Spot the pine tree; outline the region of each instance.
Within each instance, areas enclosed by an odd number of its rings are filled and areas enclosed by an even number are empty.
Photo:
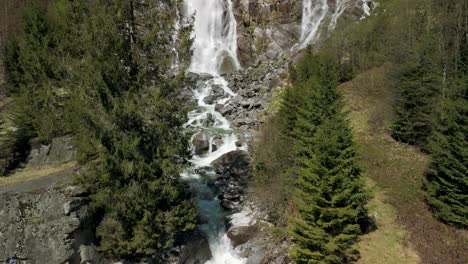
[[[468,221],[467,217],[468,213],[468,102],[466,92],[465,96],[452,102],[448,102],[444,112],[438,123],[436,131],[432,137],[431,143],[432,159],[427,177],[426,185],[427,201],[432,208],[435,216],[445,222],[464,228],[468,228]]]
[[[468,2],[464,4],[460,3],[460,10],[465,10],[460,17],[450,18],[447,24],[453,23],[449,29],[458,33],[448,40],[452,46],[457,47],[452,53],[454,65],[452,72],[447,81],[447,90],[444,94],[447,98],[442,101],[442,111],[437,121],[435,131],[431,138],[430,146],[432,154],[430,166],[425,185],[427,201],[436,217],[442,221],[464,228],[468,227],[468,102],[468,25],[464,23],[456,23],[460,20],[466,22],[467,16]]]
[[[419,53],[415,55],[416,58],[408,60],[402,67],[400,75],[400,101],[397,110],[397,118],[393,126],[393,137],[397,140],[421,147],[424,150],[428,151],[428,139],[432,132],[434,127],[434,110],[437,106],[437,102],[442,96],[443,68],[438,61],[437,46],[437,42],[432,34],[428,34],[423,39],[423,43]]]
[[[32,8],[25,14],[23,35],[7,49],[7,72],[16,104],[20,105],[20,117],[26,117],[23,128],[31,128],[32,133],[22,133],[23,129],[14,130],[31,137],[37,135],[45,140],[67,133],[74,137],[78,149],[80,162],[87,164],[87,170],[79,180],[82,185],[89,191],[96,219],[102,219],[101,223],[96,223],[96,235],[99,240],[99,249],[109,256],[131,258],[151,255],[176,243],[179,235],[196,227],[197,221],[196,207],[185,184],[179,180],[180,171],[184,168],[188,154],[188,140],[182,129],[186,116],[184,105],[178,98],[181,89],[188,86],[184,72],[190,53],[189,27],[182,27],[178,51],[181,68],[177,73],[170,69],[174,61],[173,42],[175,11],[181,8],[182,1],[152,0],[148,1],[122,0],[111,1],[99,0],[81,1],[55,0],[47,10]],[[18,136],[18,145],[28,140]]]
[[[83,4],[88,15],[82,21],[83,33],[80,37],[85,46],[80,63],[83,70],[77,78],[78,88],[74,93],[70,111],[77,114],[73,117],[72,127],[81,127],[77,134],[82,158],[94,160],[95,169],[83,177],[82,182],[92,194],[93,206],[104,214],[104,218],[97,228],[96,234],[100,241],[100,250],[112,256],[125,257],[147,256],[172,246],[180,234],[195,229],[197,222],[197,211],[186,185],[177,179],[188,155],[188,140],[182,128],[186,118],[185,110],[177,95],[181,88],[187,85],[183,69],[174,76],[168,75],[174,55],[171,50],[175,10],[181,6],[179,1],[163,4],[158,0],[141,2],[120,0],[110,4],[106,1],[96,0]],[[136,8],[141,3],[140,10],[146,10],[137,21],[147,21],[148,24],[137,23]],[[190,46],[186,46],[179,54],[183,60],[188,53]]]
[[[433,3],[443,11],[441,31],[445,34],[444,44],[449,50],[446,60],[447,74],[443,92],[444,97],[441,101],[441,109],[437,118],[435,130],[430,139],[431,161],[425,184],[427,202],[431,206],[434,216],[444,222],[463,228],[468,228],[468,96],[468,26],[466,22],[468,18],[468,1],[446,1]]]
[[[300,105],[290,106],[286,100],[284,107],[294,118],[293,128],[289,134],[293,145],[294,155],[291,167],[288,171],[289,177],[297,182],[294,193],[294,199],[299,212],[299,216],[291,220],[290,233],[296,246],[292,251],[292,255],[298,263],[345,263],[350,262],[357,258],[358,253],[353,244],[361,233],[360,223],[368,216],[365,206],[367,202],[367,194],[364,190],[361,178],[361,170],[358,164],[358,158],[352,138],[352,134],[342,112],[342,103],[337,90],[338,80],[337,69],[333,61],[324,55],[320,56],[309,54],[299,62],[295,74],[295,86],[289,91],[300,100]]]
[[[298,263],[349,263],[357,258],[358,252],[353,245],[357,240],[361,232],[360,224],[366,217],[367,212],[365,206],[367,202],[367,195],[363,188],[363,184],[361,180],[361,170],[358,164],[358,159],[354,145],[352,141],[351,132],[346,123],[342,114],[338,114],[317,127],[315,135],[308,135],[310,144],[307,155],[304,149],[304,154],[298,157],[295,171],[299,176],[295,194],[295,199],[299,212],[299,218],[292,219],[290,231],[296,246],[291,253]]]

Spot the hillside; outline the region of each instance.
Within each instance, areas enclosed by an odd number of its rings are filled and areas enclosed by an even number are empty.
[[[395,141],[391,136],[390,126],[394,116],[395,98],[394,90],[391,83],[385,76],[389,69],[390,65],[385,65],[359,75],[356,79],[344,84],[340,88],[344,95],[349,115],[356,139],[359,144],[369,180],[369,184],[375,193],[375,202],[371,208],[377,212],[377,221],[379,228],[363,238],[362,247],[366,249],[363,253],[362,263],[373,263],[385,259],[385,263],[464,263],[468,258],[468,244],[466,239],[468,235],[466,231],[447,226],[439,222],[434,218],[425,202],[421,185],[427,169],[429,157],[416,148]],[[394,255],[381,256],[389,253]]]

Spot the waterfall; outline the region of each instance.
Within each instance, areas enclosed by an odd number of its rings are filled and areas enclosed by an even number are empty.
[[[350,0],[336,0],[336,3],[335,10],[331,17],[330,23],[328,29],[329,31],[333,31],[335,29],[337,22],[339,18],[348,7],[350,2]]]
[[[195,16],[194,27],[194,52],[190,71],[198,73],[209,73],[213,75],[218,75],[222,65],[226,60],[231,61],[233,68],[237,70],[240,66],[237,57],[237,26],[233,11],[232,0],[186,0],[186,12],[188,16]]]
[[[362,0],[362,6],[363,14],[360,19],[362,20],[366,18],[367,17],[371,16],[372,11],[379,6],[379,3],[374,1],[375,0]]]
[[[193,33],[194,43],[190,71],[204,76],[211,75],[199,82],[193,93],[198,105],[197,109],[188,114],[187,129],[195,133],[192,142],[197,134],[201,134],[203,139],[209,138],[207,153],[195,154],[191,159],[192,167],[182,174],[183,178],[189,181],[198,198],[199,215],[201,220],[200,230],[204,233],[208,240],[212,257],[206,264],[242,264],[247,261],[243,258],[239,257],[233,248],[231,242],[226,233],[225,222],[228,213],[220,206],[219,193],[214,184],[217,179],[217,176],[210,164],[225,154],[238,149],[246,149],[245,145],[239,146],[238,137],[231,128],[229,121],[216,110],[216,106],[229,104],[230,99],[237,95],[228,87],[228,83],[221,75],[227,66],[236,71],[240,67],[237,57],[237,28],[231,0],[185,0],[185,16],[194,16],[194,29]],[[216,94],[215,100],[207,100],[207,98]],[[213,145],[215,141],[221,142],[217,145]]]
[[[315,42],[318,39],[320,26],[327,14],[329,9],[328,5],[327,0],[303,0],[303,8],[301,28],[301,37],[299,43],[299,49],[303,49],[308,45]]]

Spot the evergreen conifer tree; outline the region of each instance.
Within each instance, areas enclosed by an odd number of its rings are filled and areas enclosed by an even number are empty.
[[[352,139],[351,132],[346,123],[342,114],[338,114],[319,125],[314,135],[308,135],[310,144],[308,151],[303,150],[303,155],[298,156],[295,171],[299,176],[295,194],[295,199],[299,212],[299,218],[292,219],[290,231],[296,246],[291,253],[298,263],[349,263],[357,258],[358,252],[353,245],[361,233],[360,223],[366,218],[367,212],[365,206],[367,202],[367,195],[363,188],[363,183],[361,179],[361,170],[358,164],[358,159]]]
[[[421,147],[422,150],[428,151],[428,139],[432,132],[434,127],[434,110],[437,106],[438,101],[442,96],[443,69],[438,61],[437,46],[437,42],[432,34],[427,34],[423,40],[418,52],[413,59],[410,58],[402,67],[400,75],[400,98],[399,105],[397,109],[397,118],[393,126],[393,137],[397,140]]]
[[[458,99],[446,106],[442,117],[439,121],[431,142],[432,159],[427,177],[426,185],[427,200],[432,209],[435,216],[445,222],[464,228],[468,228],[468,119],[468,102],[466,92],[465,97]]]
[[[294,112],[295,120],[291,134],[294,153],[293,161],[289,172],[290,178],[296,180],[294,199],[298,208],[299,216],[291,220],[290,233],[296,246],[291,253],[298,263],[345,263],[350,262],[357,258],[358,252],[353,245],[361,233],[360,223],[368,216],[365,206],[367,202],[367,194],[364,189],[361,179],[361,170],[358,164],[358,158],[352,138],[352,134],[342,112],[342,104],[337,90],[338,80],[337,71],[334,62],[325,56],[308,55],[299,62],[296,73],[296,84],[290,92],[302,100],[300,106],[291,109],[285,104],[284,108]]]
[[[186,118],[186,110],[178,95],[181,89],[188,86],[185,72],[190,54],[190,27],[181,27],[178,49],[179,71],[174,71],[171,67],[174,61],[173,42],[175,11],[181,8],[181,1],[153,0],[147,1],[123,0],[109,1],[101,0],[79,1],[55,0],[46,10],[35,8],[28,9],[25,16],[23,35],[7,49],[7,72],[16,104],[21,105],[16,122],[24,123],[24,128],[32,129],[30,134],[20,129],[14,130],[29,137],[13,134],[18,140],[10,140],[14,146],[8,145],[9,152],[14,152],[32,137],[38,135],[46,140],[68,133],[75,138],[81,162],[89,165],[79,181],[89,191],[94,211],[101,221],[96,228],[100,250],[110,256],[131,258],[152,255],[162,249],[171,247],[180,234],[195,228],[197,221],[196,207],[185,184],[178,179],[188,154],[188,140],[182,128]],[[13,162],[4,158],[4,154],[0,150],[0,165],[10,168]]]

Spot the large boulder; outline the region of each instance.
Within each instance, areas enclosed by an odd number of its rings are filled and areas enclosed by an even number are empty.
[[[221,54],[222,60],[221,58],[221,63],[219,66],[218,72],[222,75],[230,73],[236,71],[237,68],[236,63],[232,56],[228,53],[227,52],[223,52],[222,56]]]
[[[243,150],[235,150],[225,154],[219,158],[212,162],[212,165],[218,173],[223,174],[227,173],[232,176],[247,176],[247,171],[248,171],[251,158],[247,152]]]
[[[192,140],[193,149],[194,149],[196,155],[200,155],[208,151],[210,146],[210,139],[211,135],[209,133],[205,132],[201,132],[196,134],[195,134]]]
[[[28,160],[28,164],[36,166],[45,165],[59,165],[63,163],[70,162],[76,158],[76,149],[73,144],[71,137],[62,137],[60,138],[54,138],[50,144],[40,144],[36,142],[32,142],[32,148],[29,155]]]
[[[2,218],[0,222],[0,263],[6,263],[10,257],[15,257],[18,263],[40,264],[45,263],[99,263],[103,259],[97,254],[93,244],[94,239],[93,232],[93,220],[88,208],[89,201],[82,189],[75,187],[59,187],[43,190],[36,190],[32,192],[8,192],[0,195],[0,214]]]
[[[212,162],[212,165],[219,176],[219,177],[215,184],[220,188],[221,192],[219,196],[220,202],[222,207],[227,210],[236,211],[240,209],[241,202],[244,200],[244,196],[243,196],[247,181],[247,177],[249,173],[249,166],[251,158],[247,152],[242,150],[235,150],[225,154],[216,160]]]
[[[234,226],[230,228],[227,234],[227,235],[231,240],[234,247],[236,247],[247,242],[256,235],[256,233],[258,229],[256,225],[252,225],[250,226]]]

